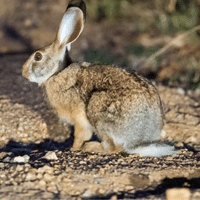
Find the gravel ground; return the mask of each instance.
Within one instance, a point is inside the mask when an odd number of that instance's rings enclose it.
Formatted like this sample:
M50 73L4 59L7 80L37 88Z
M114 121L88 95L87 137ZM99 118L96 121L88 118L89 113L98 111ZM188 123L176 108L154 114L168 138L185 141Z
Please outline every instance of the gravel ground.
M28 57L26 54L0 56L0 178L0 199L113 199L160 199L169 198L177 193L186 197L181 199L200 199L200 104L198 92L186 92L180 88L171 88L161 85L157 86L163 102L166 115L166 123L161 135L161 139L169 141L176 146L177 154L172 157L157 158L153 157L141 157L138 155L128 155L124 153L109 155L92 154L79 152L73 152L69 150L73 142L73 136L69 133L73 132L73 128L59 120L46 102L42 90L36 84L30 83L21 76L21 66ZM174 191L169 188L179 188Z

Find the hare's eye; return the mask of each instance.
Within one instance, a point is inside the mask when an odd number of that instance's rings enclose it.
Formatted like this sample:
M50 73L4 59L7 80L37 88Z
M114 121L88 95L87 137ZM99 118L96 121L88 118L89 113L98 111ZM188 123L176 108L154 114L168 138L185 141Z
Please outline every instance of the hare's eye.
M42 60L42 54L38 52L37 52L34 57L35 60L38 61Z

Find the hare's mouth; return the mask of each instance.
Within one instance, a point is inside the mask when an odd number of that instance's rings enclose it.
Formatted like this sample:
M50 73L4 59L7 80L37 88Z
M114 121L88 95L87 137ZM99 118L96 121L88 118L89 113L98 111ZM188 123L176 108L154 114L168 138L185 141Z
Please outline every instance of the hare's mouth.
M41 71L39 72L38 73L36 69L35 72L30 73L29 80L30 82L34 82L39 84L40 85L45 82L52 76L57 73L59 73L55 68L53 71L47 72L42 73Z

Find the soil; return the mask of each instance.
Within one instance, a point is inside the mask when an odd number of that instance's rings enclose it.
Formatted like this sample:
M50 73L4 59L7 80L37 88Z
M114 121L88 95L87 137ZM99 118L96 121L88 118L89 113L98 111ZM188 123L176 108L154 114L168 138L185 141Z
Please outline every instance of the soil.
M165 125L160 139L169 142L175 146L177 153L173 156L159 158L155 157L142 157L138 155L129 155L125 153L106 155L70 151L73 141L73 127L60 121L45 99L42 88L39 88L37 84L31 83L21 75L21 67L28 57L27 48L31 51L48 43L55 37L57 26L61 16L61 9L64 13L65 1L60 1L59 5L55 6L55 0L48 5L43 0L35 16L36 4L25 0L20 0L19 5L11 6L12 2L6 4L5 1L0 2L1 7L13 12L1 12L8 25L2 29L0 24L0 70L0 199L120 199L169 199L168 194L173 195L177 192L189 197L184 199L200 199L200 96L199 92L186 91L180 87L170 87L154 82L160 94L165 113ZM130 41L124 39L130 37L133 30L126 28L130 25L125 23L120 27L107 24L99 24L95 26L93 22L89 22L81 37L74 45L71 55L74 60L83 61L83 51L90 48L96 49L104 47L109 49L114 54L120 57L124 57L125 47ZM56 13L53 22L49 18L48 13ZM43 24L51 24L51 26L44 27ZM177 187L177 191L169 190ZM10 17L7 13L14 13ZM10 32L18 34L9 35ZM40 17L45 20L39 21Z

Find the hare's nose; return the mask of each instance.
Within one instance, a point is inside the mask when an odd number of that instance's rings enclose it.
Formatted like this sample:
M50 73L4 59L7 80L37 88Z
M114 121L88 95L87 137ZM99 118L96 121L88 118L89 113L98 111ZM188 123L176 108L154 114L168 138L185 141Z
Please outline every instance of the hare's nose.
M22 76L24 76L26 78L30 77L29 76L29 70L27 69L29 69L27 65L27 63L25 63L22 67Z

